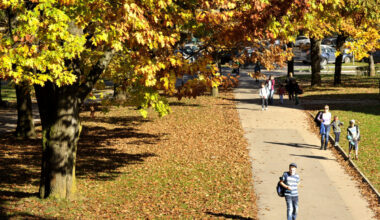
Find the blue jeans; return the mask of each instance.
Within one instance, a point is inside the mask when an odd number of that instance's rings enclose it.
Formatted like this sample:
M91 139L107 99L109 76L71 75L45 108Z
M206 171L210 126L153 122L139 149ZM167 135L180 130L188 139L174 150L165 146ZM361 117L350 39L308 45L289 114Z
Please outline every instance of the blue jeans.
M287 220L296 220L296 219L298 212L298 196L285 196L285 198L287 206Z
M340 137L340 133L342 132L334 132L335 136L335 143L339 143Z
M264 98L262 98L262 107L263 109L268 107L268 99Z
M321 136L321 150L324 146L325 151L326 149L328 144L329 138L330 127L332 126L328 125L324 125L323 123L320 125L325 127L325 134L324 132Z

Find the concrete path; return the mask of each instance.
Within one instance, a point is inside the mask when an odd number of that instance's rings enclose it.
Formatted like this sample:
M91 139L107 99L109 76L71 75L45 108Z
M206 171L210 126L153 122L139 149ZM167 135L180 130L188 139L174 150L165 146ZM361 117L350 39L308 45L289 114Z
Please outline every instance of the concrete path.
M279 179L283 172L288 170L288 165L292 162L298 163L298 172L301 178L301 184L299 188L299 195L300 205L298 220L349 220L353 219L362 220L374 219L374 214L368 207L368 203L362 197L355 183L337 162L330 150L324 151L319 150L320 144L320 138L308 129L307 116L300 107L296 108L293 103L287 102L282 106L278 104L278 95L275 95L275 104L266 111L261 111L261 101L258 95L258 85L242 71L240 81L240 86L235 91L235 97L238 102L237 106L243 128L249 144L249 152L252 159L252 167L255 191L258 197L259 220L275 220L286 219L286 204L284 198L278 197L275 188Z

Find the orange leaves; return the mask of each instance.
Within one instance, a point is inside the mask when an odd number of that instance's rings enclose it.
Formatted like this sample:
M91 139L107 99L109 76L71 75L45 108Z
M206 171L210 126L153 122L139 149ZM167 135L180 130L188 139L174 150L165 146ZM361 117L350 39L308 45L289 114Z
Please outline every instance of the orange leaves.
M76 1L77 0L58 0L61 5L66 5L66 6L70 5L74 5ZM37 1L39 0L34 0Z

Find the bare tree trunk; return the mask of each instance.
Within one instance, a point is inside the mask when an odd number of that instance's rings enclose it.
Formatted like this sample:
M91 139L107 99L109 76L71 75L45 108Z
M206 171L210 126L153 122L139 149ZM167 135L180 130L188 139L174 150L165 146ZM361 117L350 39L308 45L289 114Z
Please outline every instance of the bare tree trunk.
M113 55L113 51L106 51L104 55L92 68L82 83L78 82L68 86L63 86L59 87L51 82L47 82L44 87L35 84L35 90L39 108L43 133L42 142L42 154L41 177L39 193L41 198L46 198L50 197L67 199L73 197L76 191L75 170L77 146L81 130L81 127L79 118L80 108L86 97L92 90L95 84L108 65L111 60ZM72 60L70 66L77 75L81 75L80 64L80 60Z
M0 77L0 106L4 105L3 104L2 95L1 90L2 92L2 80Z
M49 82L43 87L39 86L35 86L36 94L40 111L41 120L43 132L42 147L43 152L42 161L42 167L40 187L40 194L41 198L53 197L54 198L70 198L75 192L75 170L77 143L79 139L80 130L79 113L79 98L77 97L76 86L69 86L59 87Z
M310 39L311 43L311 65L312 69L311 80L311 86L315 86L316 85L320 86L321 84L321 63L320 65L321 59L321 50L320 46L321 44L321 40L317 40L313 38Z
M374 76L376 75L376 71L373 57L373 52L370 52L370 55L368 61L369 59L369 76L373 77Z
M342 34L339 34L337 38L337 42L336 49L341 52L340 53L339 56L336 57L335 65L334 82L334 86L341 85L341 74L343 57L344 49L344 44L347 37Z
M292 59L287 62L288 66L287 72L287 76L290 76L290 73L293 73L294 76L294 57L292 57ZM293 48L294 44L293 43L289 43L288 46L289 48Z
M32 105L30 90L30 89L29 85L25 84L19 84L21 85L16 85L17 105L18 118L17 122L17 126L15 134L18 137L22 138L31 139L36 137L34 122L33 120Z

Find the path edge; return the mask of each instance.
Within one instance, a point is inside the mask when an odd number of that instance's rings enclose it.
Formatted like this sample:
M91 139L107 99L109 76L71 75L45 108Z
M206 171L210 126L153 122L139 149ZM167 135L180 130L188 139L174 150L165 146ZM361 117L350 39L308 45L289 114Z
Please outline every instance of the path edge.
M335 142L334 139L330 133L329 138L329 140L333 145L340 153L344 158L346 160L348 160L349 164L361 177L363 182L365 182L377 196L378 200L379 205L380 203L380 194L377 190L372 184L368 178L361 172L357 166L348 156L343 149L339 146L335 146ZM308 111L309 115L314 119L315 117L312 113Z

